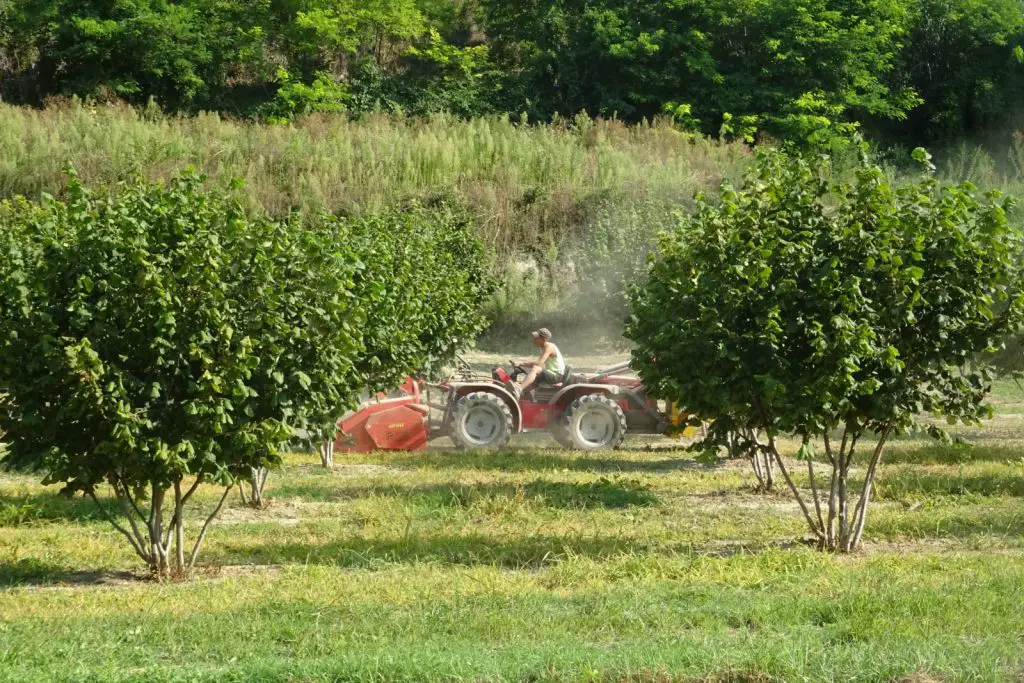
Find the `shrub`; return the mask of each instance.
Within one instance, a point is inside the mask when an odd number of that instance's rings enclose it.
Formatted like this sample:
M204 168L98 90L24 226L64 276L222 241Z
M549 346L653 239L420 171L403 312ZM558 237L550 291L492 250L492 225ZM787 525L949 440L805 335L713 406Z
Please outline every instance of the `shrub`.
M187 172L164 187L135 183L122 187L116 199L95 198L71 174L67 204L48 198L38 205L17 199L0 207L0 379L9 399L0 415L0 431L8 431L9 447L2 464L42 472L45 483L63 483L68 491L81 491L96 500L101 484L108 484L120 504L122 520L110 519L154 573L182 573L193 565L208 529L235 479L278 462L277 448L299 428L330 435L335 417L363 385L356 363L365 315L351 291L359 259L339 235L302 230L296 221L248 217L226 196L201 192L202 178ZM187 554L184 543L183 506L204 481L224 486L224 494Z
M655 392L714 422L705 446L726 445L732 432L764 433L755 447L772 456L800 506L811 531L821 546L848 552L860 544L874 479L888 439L922 425L917 416L929 413L953 422L974 423L992 411L985 401L994 372L985 355L1019 326L1024 302L1021 277L1021 234L1007 223L1007 201L994 192L978 198L973 185L943 186L929 173L893 189L880 169L862 154L853 183L846 186L807 161L765 150L739 190L724 184L720 205L701 199L696 215L663 239L647 285L635 293L627 336L635 342L634 361L642 377ZM801 438L811 491L801 493L779 452L777 438L786 433ZM871 436L859 501L851 509L849 470ZM812 440L822 439L832 476L822 488L815 478ZM930 167L926 151L918 149L913 156Z
M496 283L489 273L489 261L467 218L446 203L431 208L419 204L375 213L364 217L331 219L337 228L349 236L360 255L361 263L355 277L354 291L366 311L367 322L364 331L365 352L358 363L369 389L376 391L395 387L407 374L431 374L452 360L458 351L472 344L487 322L482 312L486 300L494 291Z

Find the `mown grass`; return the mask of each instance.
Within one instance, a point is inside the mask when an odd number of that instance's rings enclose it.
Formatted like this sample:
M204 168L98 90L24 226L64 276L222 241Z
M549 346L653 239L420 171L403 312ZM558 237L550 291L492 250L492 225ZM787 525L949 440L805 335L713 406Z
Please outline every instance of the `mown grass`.
M508 571L483 564L454 571L441 563L417 563L379 570L293 565L273 574L238 575L184 585L13 592L0 606L4 635L0 649L1 677L43 680L664 680L712 676L720 680L893 680L924 672L936 678L998 680L1014 676L1020 662L1021 608L1016 602L1024 576L1019 564L979 555L868 556L847 561L801 549L725 556L680 555L656 560L628 554L603 561L576 555L543 572Z
M320 469L311 456L295 453L271 480L269 509L250 511L233 499L207 544L201 575L184 583L155 584L137 575L138 565L118 536L85 500L64 498L25 475L0 476L0 680L274 681L455 680L505 681L1018 680L1024 673L1024 471L1013 439L997 445L942 447L916 441L895 443L871 514L865 551L850 558L821 554L803 545L800 514L785 494L754 494L751 477L740 463L697 464L679 447L584 455L537 447L500 453L435 452L344 456L333 473ZM206 486L189 512L193 528L219 492Z

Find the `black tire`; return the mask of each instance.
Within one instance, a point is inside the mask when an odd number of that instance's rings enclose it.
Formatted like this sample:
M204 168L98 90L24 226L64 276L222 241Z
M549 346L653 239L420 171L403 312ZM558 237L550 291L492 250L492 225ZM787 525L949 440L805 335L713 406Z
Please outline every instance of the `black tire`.
M564 413L562 419L562 427L575 448L586 451L618 448L626 436L627 426L625 415L619 405L606 396L598 394L583 395L571 403Z
M487 392L474 392L459 398L453 408L450 435L456 446L463 449L498 449L507 445L513 435L513 416L509 407L500 396Z
M558 416L550 425L550 431L552 436L555 440L562 448L572 450L576 449L576 445L570 437L566 428L562 423L562 416Z

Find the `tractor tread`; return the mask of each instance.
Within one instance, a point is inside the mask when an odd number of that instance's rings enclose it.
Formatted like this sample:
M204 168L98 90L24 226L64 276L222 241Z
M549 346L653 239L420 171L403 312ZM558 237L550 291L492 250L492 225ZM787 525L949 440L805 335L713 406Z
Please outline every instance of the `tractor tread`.
M617 403L604 394L585 394L572 402L564 412L561 419L561 427L564 431L566 436L572 443L574 448L586 451L590 450L613 449L620 447L625 437L628 428L625 414ZM601 446L595 447L583 441L573 427L577 416L580 412L595 409L609 411L617 424L617 428L609 441Z
M514 420L512 412L507 404L499 395L485 391L479 391L466 394L456 400L452 413L452 420L450 430L450 437L457 447L464 450L481 449L496 449L504 447L511 439L514 429ZM470 410L480 406L488 406L496 410L502 419L502 427L493 440L485 444L474 442L467 434L462 431L466 415Z

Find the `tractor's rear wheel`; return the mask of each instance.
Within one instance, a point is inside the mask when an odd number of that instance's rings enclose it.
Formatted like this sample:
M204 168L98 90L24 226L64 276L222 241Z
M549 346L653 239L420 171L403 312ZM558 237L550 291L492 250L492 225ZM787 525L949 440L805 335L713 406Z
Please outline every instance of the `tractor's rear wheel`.
M465 449L498 449L508 444L513 432L513 416L509 407L501 397L489 392L474 392L459 398L453 409L450 435L456 446Z
M586 451L618 448L623 441L627 430L626 418L620 406L605 395L590 394L582 396L571 403L564 413L562 419L562 426L575 448Z

